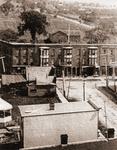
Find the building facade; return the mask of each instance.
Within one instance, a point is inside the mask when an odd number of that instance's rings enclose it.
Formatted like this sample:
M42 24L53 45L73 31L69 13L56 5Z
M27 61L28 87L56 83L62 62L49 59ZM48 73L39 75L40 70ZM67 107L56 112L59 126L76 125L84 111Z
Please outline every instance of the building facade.
M64 144L90 141L95 140L98 138L98 115L99 109L92 107L89 103L85 102L74 102L72 103L55 103L51 108L51 105L47 104L37 105L31 105L19 106L20 111L21 115L21 134L22 146L23 148L38 147L36 146L41 147L54 146ZM68 121L71 120L71 122Z
M0 41L0 55L1 57L5 57L4 59L5 69L6 73L18 73L25 74L26 67L29 66L40 66L45 67L54 65L56 68L57 76L61 76L62 74L62 70L64 69L66 77L67 76L77 76L85 74L90 75L94 75L96 71L99 75L106 74L106 67L110 68L109 67L109 64L113 62L117 61L117 45L115 44L46 44L18 43L14 43L2 41ZM0 72L3 73L3 65L1 59L0 62L1 67L2 65Z

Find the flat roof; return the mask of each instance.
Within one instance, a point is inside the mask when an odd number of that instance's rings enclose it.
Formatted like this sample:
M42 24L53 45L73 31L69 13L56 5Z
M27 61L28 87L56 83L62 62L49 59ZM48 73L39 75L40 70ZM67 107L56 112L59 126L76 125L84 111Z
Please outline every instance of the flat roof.
M78 102L62 103L55 103L55 109L53 110L49 110L49 104L45 104L29 105L20 105L19 107L22 118L23 117L37 116L50 115L62 114L71 113L86 112L90 111L94 111L97 110L93 107L87 102L80 101Z

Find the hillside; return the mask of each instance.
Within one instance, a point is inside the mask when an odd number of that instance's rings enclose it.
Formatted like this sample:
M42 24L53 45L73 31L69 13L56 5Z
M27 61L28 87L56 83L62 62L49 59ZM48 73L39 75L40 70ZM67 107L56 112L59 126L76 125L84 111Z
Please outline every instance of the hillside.
M87 23L86 26L84 22L84 24L78 20L78 23L75 23L74 18L73 21L68 18L66 20L66 17L61 17L60 14L56 14L52 13L50 15L46 9L45 14L46 14L49 25L47 28L47 32L51 34L52 33L59 31L67 31L69 28L70 26L70 30L76 30L80 33L81 37L81 41L86 42L82 40L85 34L85 31L89 30L88 26L91 26L91 24L88 25ZM14 6L16 8L7 15L9 16L6 16L2 13L0 13L0 30L11 29L16 32L17 32L17 27L20 22L20 17L19 19L20 12L22 8L22 3L21 5L22 0L20 2L20 4L18 0L11 0L11 2ZM30 42L30 38L31 39L28 33L26 33L26 35L20 38L26 39L27 42ZM108 20L113 22L115 22L115 27L116 25L116 19L113 21L113 17L116 17L111 15L113 14L113 12L109 17L108 15ZM111 43L113 42L115 43L117 39L112 35L111 38ZM8 0L0 0L0 5L7 1ZM105 14L100 18L100 20L102 20L106 19L107 21L107 18L104 18ZM97 12L99 13L98 15L102 14L102 10L101 12ZM69 13L67 13L66 16L69 16ZM30 0L29 1L27 0L27 2L31 3L30 2ZM110 44L110 39L108 41ZM77 17L79 16L77 15L76 15ZM94 25L96 25L95 23ZM113 39L115 40L112 40Z

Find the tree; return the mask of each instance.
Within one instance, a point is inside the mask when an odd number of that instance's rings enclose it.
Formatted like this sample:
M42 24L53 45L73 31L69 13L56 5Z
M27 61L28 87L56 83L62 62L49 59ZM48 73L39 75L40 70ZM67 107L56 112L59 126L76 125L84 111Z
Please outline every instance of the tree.
M32 10L31 11L27 11L20 14L22 15L20 17L22 21L23 22L19 24L18 29L19 35L24 35L24 32L28 30L30 33L33 41L34 43L36 39L36 35L38 32L39 36L41 34L46 34L46 25L48 24L46 20L46 16L36 11Z
M5 30L1 30L0 33L0 38L1 40L10 41L16 41L18 38L18 34L12 30L11 29L7 29Z
M4 3L0 6L0 10L5 14L6 17L9 13L9 12L14 10L14 5L9 2L11 1L8 1Z
M89 30L91 31L86 31L86 34L85 39L88 41L86 42L90 44L95 43L102 43L107 39L109 38L105 31L101 30L96 28L97 29Z
M95 22L97 14L95 13L97 12L92 11L88 10L90 11L83 11L80 15L79 17L80 19L85 21L86 22Z
M85 39L87 42L88 43L103 43L108 39L109 39L112 34L112 37L115 33L115 27L113 22L111 21L101 21L103 22L99 22L97 26L98 27L94 27L96 28L88 31L86 31Z
M101 20L98 24L98 29L104 30L107 34L115 34L115 26L113 21L109 20Z

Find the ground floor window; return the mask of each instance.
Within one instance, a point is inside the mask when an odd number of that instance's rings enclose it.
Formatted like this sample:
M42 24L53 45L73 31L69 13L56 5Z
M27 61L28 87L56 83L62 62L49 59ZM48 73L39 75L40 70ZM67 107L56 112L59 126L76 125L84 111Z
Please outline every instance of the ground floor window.
M4 118L4 112L2 111L0 111L0 118Z
M11 114L10 110L6 110L4 111L0 111L0 118L2 118L10 116Z

